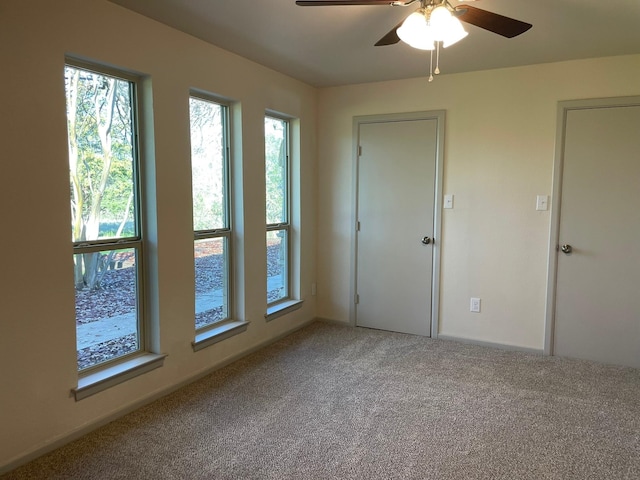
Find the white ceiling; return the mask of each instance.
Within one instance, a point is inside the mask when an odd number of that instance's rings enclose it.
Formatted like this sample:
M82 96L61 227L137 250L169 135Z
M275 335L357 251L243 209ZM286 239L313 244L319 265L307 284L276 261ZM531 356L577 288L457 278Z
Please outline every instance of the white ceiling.
M413 49L401 42L393 46L374 47L374 43L418 7L362 6L301 7L295 5L295 0L109 0L118 4L249 59L315 86L330 86L427 76L430 53ZM464 40L442 51L439 65L443 74L594 57L640 53L640 0L480 0L474 6L533 24L533 28L520 36L508 39L464 23L469 34Z

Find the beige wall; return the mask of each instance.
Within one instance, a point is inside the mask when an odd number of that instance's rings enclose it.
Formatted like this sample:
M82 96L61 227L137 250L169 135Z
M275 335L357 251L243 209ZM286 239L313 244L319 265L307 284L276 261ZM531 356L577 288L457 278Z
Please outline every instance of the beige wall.
M300 326L318 316L345 322L349 321L353 214L352 116L443 109L447 111L444 193L455 194L455 209L444 211L440 328L442 334L533 348L542 349L549 221L549 212L535 212L535 195L551 193L556 107L558 100L640 94L640 56L599 59L438 77L432 85L420 79L317 90L101 0L3 0L0 4L0 64L3 70L0 92L0 216L2 220L0 296L0 470L200 374L233 357ZM149 75L152 88L155 156L149 166L155 168L149 193L156 195L155 230L150 241L157 277L154 301L160 334L159 351L168 354L164 367L76 403L69 392L77 383L76 369L63 67L65 54L77 55ZM247 332L197 353L192 352L193 322L192 248L187 96L191 86L238 100L242 138L235 153L241 155L242 169L236 172L243 186L239 275L243 277L239 316L252 322ZM267 324L263 319L265 278L262 116L266 108L284 112L301 119L300 212L302 309ZM468 313L469 296L481 296L484 310L479 316ZM310 284L318 278L318 297L309 296Z
M353 275L351 271L354 216L353 203L354 178L352 121L354 116L445 109L446 113L444 193L455 195L454 209L443 211L442 253L440 303L440 334L539 350L543 350L550 211L535 211L536 194L551 195L557 106L557 101L582 98L636 95L640 93L640 56L634 55L440 76L430 84L424 78L322 89L319 96L318 139L319 181L318 216L318 316L349 323ZM473 296L482 298L482 314L469 313L469 299Z
M0 469L58 441L208 370L228 359L296 328L315 318L315 297L310 296L310 284L315 281L316 121L317 90L102 0L3 0L0 4L0 64L3 68L0 92L0 218L2 222L0 241L1 302L0 312ZM155 156L147 166L151 176L148 194L156 196L157 209L149 246L158 276L152 302L160 334L159 352L169 354L163 367L76 403L69 391L77 385L66 127L63 69L66 54L71 54L149 75L152 88ZM245 194L238 214L243 241L239 245L239 275L244 279L239 308L240 318L251 321L247 332L196 353L192 352L193 328L193 263L189 158L188 95L191 87L229 97L239 102L237 122L243 137L236 150L244 165L237 173ZM266 324L265 273L263 114L267 108L300 118L300 195L301 275L303 308Z

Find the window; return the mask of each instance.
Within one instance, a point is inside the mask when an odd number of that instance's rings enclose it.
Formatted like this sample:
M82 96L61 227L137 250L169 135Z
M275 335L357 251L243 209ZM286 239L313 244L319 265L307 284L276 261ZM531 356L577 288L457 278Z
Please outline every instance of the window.
M229 149L228 144L229 132L228 123L229 107L206 98L191 95L190 101L191 160L192 170L193 220L194 232L196 331L203 330L230 318L230 302L231 268L230 263L231 233L229 190Z
M65 68L70 181L71 233L73 253L77 344L77 363L79 371L86 371L132 355L144 350L143 320L143 240L141 226L136 114L136 79L121 74L68 64Z
M291 243L290 204L289 138L289 121L271 116L265 116L265 162L266 184L266 216L267 280L267 302L269 306L291 299L290 274Z

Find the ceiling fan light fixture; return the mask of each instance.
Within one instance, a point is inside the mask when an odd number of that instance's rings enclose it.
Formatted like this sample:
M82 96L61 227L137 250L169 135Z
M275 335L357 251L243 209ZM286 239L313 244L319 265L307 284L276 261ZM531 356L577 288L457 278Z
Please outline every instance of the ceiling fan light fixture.
M451 27L452 19L451 13L447 7L440 5L432 10L428 17L428 23L433 32L433 35L436 41L442 41L447 35L447 33Z
M464 38L469 34L465 31L460 21L456 18L452 16L450 23L450 27L442 41L443 41L443 47L445 48L456 43Z
M418 2L420 6L417 11L407 17L402 24L397 26L377 42L374 46L382 46L396 44L401 40L412 47L423 50L430 50L430 72L429 81L433 81L433 76L440 73L439 64L440 50L456 43L465 38L468 34L462 26L462 22L474 25L507 38L512 38L528 31L533 26L528 23L481 9L468 5L453 7L449 0L296 0L296 4L302 6L365 5L377 5L408 6ZM457 0L461 2L472 2L476 0Z
M434 8L430 5L419 9L407 17L400 27L396 31L398 38L412 47L418 49L431 51L429 82L433 80L433 74L437 75L441 72L439 68L440 46L445 48L458 42L468 35L461 23L453 14L451 10L444 3ZM436 52L434 69L434 49Z
M421 10L418 10L407 17L407 18L397 30L398 37L404 42L414 48L424 50L434 50L434 38L432 29L428 25L425 15Z
M433 50L437 42L442 42L443 47L447 47L454 44L467 36L467 33L458 19L452 15L450 10L446 7L441 5L431 10L420 9L408 16L402 24L397 30L398 37L404 42L414 48L424 50Z

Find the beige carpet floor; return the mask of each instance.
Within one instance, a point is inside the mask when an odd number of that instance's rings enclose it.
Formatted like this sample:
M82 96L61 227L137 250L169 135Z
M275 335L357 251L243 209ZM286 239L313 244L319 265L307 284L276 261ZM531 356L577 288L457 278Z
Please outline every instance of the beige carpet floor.
M318 322L294 334L4 476L8 479L510 479L640 479L640 370L510 351Z

